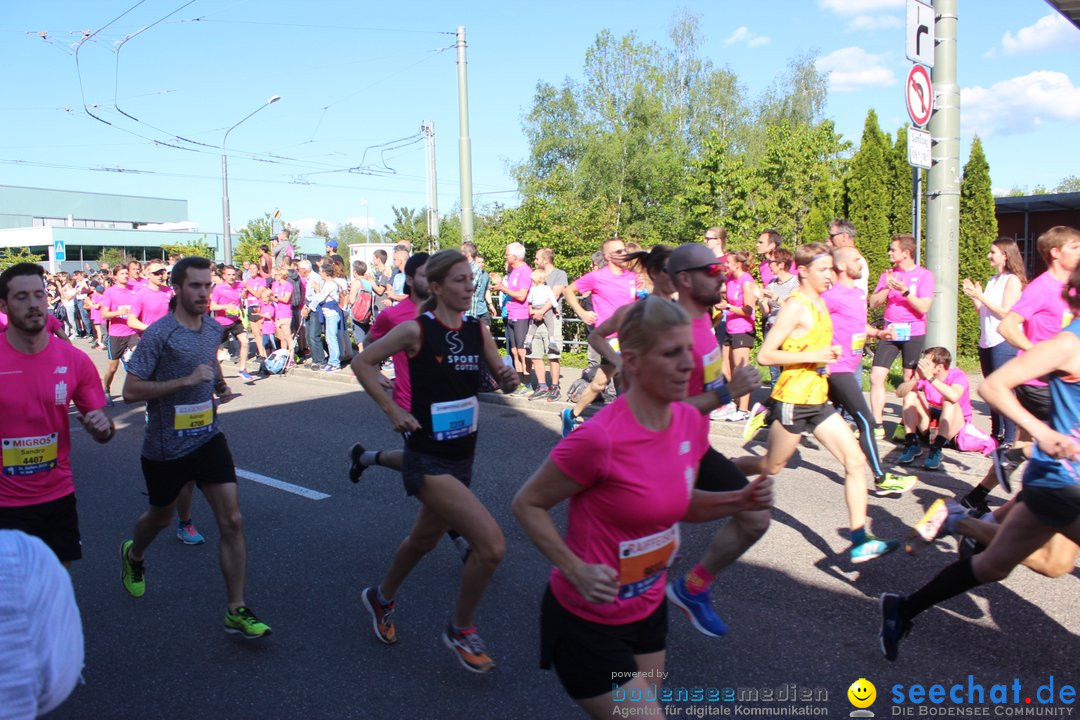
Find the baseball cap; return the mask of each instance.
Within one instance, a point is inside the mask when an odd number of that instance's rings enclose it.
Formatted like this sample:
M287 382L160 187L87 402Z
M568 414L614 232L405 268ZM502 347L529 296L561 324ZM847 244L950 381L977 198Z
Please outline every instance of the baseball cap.
M407 260L404 269L405 277L414 277L417 270L425 264L429 258L429 254L425 252L421 252L413 255Z
M712 250L699 243L688 243L679 246L673 250L667 264L668 272L673 274L681 271L703 267L718 262Z
M336 240L327 240L325 244L328 247L334 250L338 250L338 244Z

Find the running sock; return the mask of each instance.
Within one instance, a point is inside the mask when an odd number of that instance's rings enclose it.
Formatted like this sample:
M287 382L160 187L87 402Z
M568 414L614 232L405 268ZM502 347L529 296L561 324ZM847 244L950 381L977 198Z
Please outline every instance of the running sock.
M384 597L379 586L376 586L377 599L381 606L386 606L392 604L392 600L389 600Z
M938 449L944 449L947 439L943 436L939 434L934 440L932 444L931 444L933 448Z
M466 633L470 631L475 631L475 625L471 625L466 627L460 627L451 621L450 625L451 631L455 634L461 635Z
M973 505L977 505L984 503L989 494L990 490L981 484L971 490L965 497Z
M905 436L905 446L919 445L919 440L918 433L907 432Z
M707 592L715 576L706 569L703 565L699 563L685 576L685 586L688 593L692 595L696 595Z
M864 526L851 531L851 537L852 545L857 546L863 544L867 539L867 533Z
M906 596L902 605L901 612L905 619L909 620L927 609L948 599L964 593L981 584L974 575L971 558L966 558L946 567L924 586L910 595Z
M379 459L380 451L364 451L361 456L360 461L361 466L366 467L375 465L379 465Z

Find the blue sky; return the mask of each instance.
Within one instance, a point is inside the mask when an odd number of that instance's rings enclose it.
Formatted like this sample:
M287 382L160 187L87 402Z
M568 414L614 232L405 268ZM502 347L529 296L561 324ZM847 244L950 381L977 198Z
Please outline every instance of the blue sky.
M467 30L475 204L517 201L508 168L528 152L520 124L539 79L559 85L565 77L580 77L586 49L602 28L665 45L672 18L680 8L699 15L705 56L735 72L753 97L765 90L793 57L813 52L831 81L826 113L845 136L857 143L867 110L873 106L888 133L907 121L902 85L910 64L904 57L904 0L775 0L771 2L644 2L636 0L528 3L462 2L365 3L353 1L203 0L56 1L6 4L0 14L0 63L7 69L1 107L6 131L0 143L0 183L188 199L190 219L206 232L222 229L220 148L225 130L277 94L282 99L247 120L228 136L232 227L277 209L288 222L310 229L315 220L381 227L392 219L391 206L425 206L425 154L418 130L425 119L435 122L440 212L447 213L459 203L455 27ZM959 58L964 163L973 132L983 137L996 190L1053 184L1080 171L1080 30L1064 21L1042 0L959 0Z

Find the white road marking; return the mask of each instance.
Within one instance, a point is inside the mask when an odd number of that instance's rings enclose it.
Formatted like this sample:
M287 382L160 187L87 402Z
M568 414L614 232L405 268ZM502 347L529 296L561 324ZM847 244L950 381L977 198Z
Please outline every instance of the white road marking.
M236 468L236 475L239 477L314 500L322 500L331 497L330 495L256 473L242 469Z

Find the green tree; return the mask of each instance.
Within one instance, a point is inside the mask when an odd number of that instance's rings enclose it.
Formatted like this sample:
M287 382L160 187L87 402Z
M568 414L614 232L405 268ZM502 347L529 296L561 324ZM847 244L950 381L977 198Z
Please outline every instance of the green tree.
M857 245L866 259L870 269L870 285L874 284L878 275L888 266L887 248L891 234L888 206L889 190L888 185L890 176L888 157L892 149L886 135L881 131L875 110L871 109L866 118L860 146L851 161L845 183L846 205L846 215L854 224L858 234Z
M339 227L335 238L339 244L339 249L345 248L352 244L359 244L367 242L367 239L362 231L351 223L346 223Z
M412 210L406 207L391 206L395 217L391 225L385 225L385 241L394 243L409 242L416 249L426 248L428 240L426 229L426 213L424 209Z
M100 254L98 260L98 264L107 263L110 269L122 264L126 264L130 258L127 252L121 248L104 248Z
M37 254L31 253L28 247L18 248L7 247L0 249L0 272L14 265L25 262L32 263L37 263L42 262L43 257Z
M959 210L959 278L968 278L983 284L989 276L991 270L984 257L990 245L997 237L998 229L989 167L980 138L975 135L968 160L963 169ZM972 304L960 296L957 335L957 348L975 349L979 336L978 316Z
M273 231L272 217L270 213L265 213L262 218L251 220L239 231L239 240L234 244L232 262L239 267L244 261L257 262L259 257L259 246L264 245L269 246L272 238L277 234ZM289 230L286 226L282 224L282 229Z
M912 229L912 167L907 160L907 126L897 129L896 139L889 154L889 187L888 208L889 228L892 233L909 233Z
M217 248L209 243L205 235L198 240L193 240L182 243L170 244L162 244L161 248L166 257L172 254L178 254L182 256L195 256L207 258L214 261Z
M331 236L327 225L324 221L320 220L316 222L316 224L313 233L316 237L320 237L327 241Z
M1060 181L1055 187L1052 192L1057 193L1071 193L1080 192L1080 176L1074 175L1070 175Z

